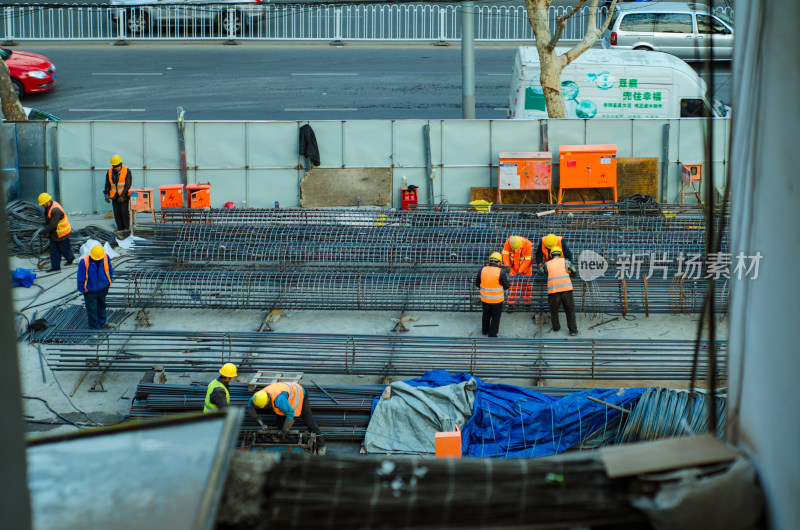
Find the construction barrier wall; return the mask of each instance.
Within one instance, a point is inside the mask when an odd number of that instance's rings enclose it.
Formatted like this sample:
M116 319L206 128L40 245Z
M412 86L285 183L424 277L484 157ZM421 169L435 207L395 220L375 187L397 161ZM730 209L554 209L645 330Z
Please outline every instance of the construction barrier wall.
M188 183L211 183L211 207L233 201L237 206L270 207L277 201L282 208L300 206L300 183L305 174L305 160L299 156L299 128L307 123L313 128L319 147L322 169L392 168L391 207L400 208L400 187L403 180L418 186L419 203L427 203L431 194L434 202L468 203L472 186L496 186L499 152L549 150L557 154L559 144L617 144L619 157L655 157L659 159L659 176L666 169L666 183L659 181L659 201L675 203L680 194L681 164L703 163L706 176L706 119L645 120L568 120L386 120L295 122L186 122L185 127L185 147ZM107 210L101 194L111 155L119 153L132 172L135 188L181 183L178 131L176 122L59 122L40 125L57 131L41 131L34 137L50 145L36 146L37 152L48 156L44 168L50 193L58 196L67 211L88 213ZM714 144L711 155L716 188L724 186L729 158L729 119L712 120ZM430 125L430 148L433 179L428 186L424 126ZM29 124L26 131L18 127L17 135L31 135ZM23 185L31 196L39 191Z

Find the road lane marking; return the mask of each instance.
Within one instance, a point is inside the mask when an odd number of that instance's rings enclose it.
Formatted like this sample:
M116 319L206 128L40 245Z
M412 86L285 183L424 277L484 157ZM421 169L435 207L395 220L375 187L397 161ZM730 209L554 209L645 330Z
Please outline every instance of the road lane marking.
M290 76L358 76L358 73L291 73Z
M356 111L360 109L356 108L285 108L284 111L295 112L308 112L329 111Z
M160 76L164 74L160 72L156 73L148 73L144 72L140 73L132 72L121 72L117 73L109 72L103 72L101 73L93 73L90 75L97 76Z
M142 108L138 109L117 109L99 108L94 109L68 109L69 112L143 112L147 109Z
M506 111L509 109L506 107L498 107L500 108L495 108L492 110L499 111Z

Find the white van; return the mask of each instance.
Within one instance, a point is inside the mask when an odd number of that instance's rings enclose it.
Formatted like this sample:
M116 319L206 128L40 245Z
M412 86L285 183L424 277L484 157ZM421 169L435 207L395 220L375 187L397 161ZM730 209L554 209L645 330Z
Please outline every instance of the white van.
M727 116L730 109L716 100L713 106L706 100L706 84L688 64L672 55L660 52L589 49L563 70L561 77L562 94L569 118L653 118L666 119L688 117ZM536 119L547 118L544 95L540 82L540 65L536 47L518 47L513 68L508 117L514 119Z

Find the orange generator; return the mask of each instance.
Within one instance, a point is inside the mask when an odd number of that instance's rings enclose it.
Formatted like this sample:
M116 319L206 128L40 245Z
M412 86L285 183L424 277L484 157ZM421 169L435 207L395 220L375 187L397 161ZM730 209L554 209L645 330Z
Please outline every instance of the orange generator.
M617 145L563 145L559 147L560 169L560 178L558 198L558 203L562 204L563 190L568 189L582 189L613 188L613 202L617 203ZM592 201L588 203L602 203L607 201Z
M137 212L151 212L153 223L156 223L154 208L154 188L132 188L129 190L130 200L130 227L134 228L135 214Z
M159 186L160 196L160 209L175 208L184 208L184 188L183 184L177 184L175 185L165 185Z
M510 190L550 190L552 181L552 152L501 152L499 156L498 167L498 195L497 200L498 204L502 203L502 192Z
M210 184L187 184L186 188L187 196L189 200L189 208L201 208L210 207Z

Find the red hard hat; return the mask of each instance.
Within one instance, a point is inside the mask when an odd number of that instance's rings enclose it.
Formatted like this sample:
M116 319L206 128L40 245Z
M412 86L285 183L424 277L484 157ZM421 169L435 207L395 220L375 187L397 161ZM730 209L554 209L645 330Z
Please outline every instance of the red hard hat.
M228 209L232 209L236 207L235 206L234 202L230 201L226 203L225 202L224 208Z

